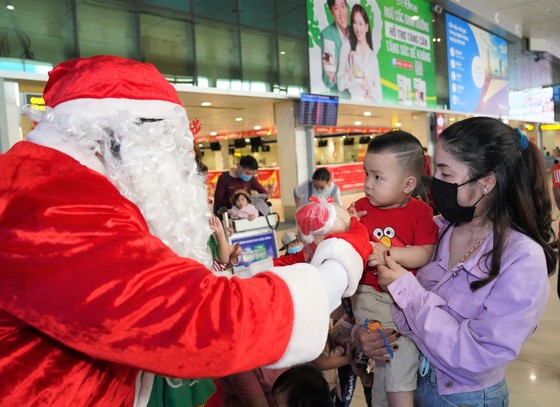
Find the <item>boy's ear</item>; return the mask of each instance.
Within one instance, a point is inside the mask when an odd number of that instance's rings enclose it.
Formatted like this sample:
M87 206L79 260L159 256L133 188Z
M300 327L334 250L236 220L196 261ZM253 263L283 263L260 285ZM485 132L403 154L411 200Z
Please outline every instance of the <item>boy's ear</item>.
M405 181L404 188L403 192L406 194L412 194L415 189L417 185L417 181L416 177L412 176L408 176Z

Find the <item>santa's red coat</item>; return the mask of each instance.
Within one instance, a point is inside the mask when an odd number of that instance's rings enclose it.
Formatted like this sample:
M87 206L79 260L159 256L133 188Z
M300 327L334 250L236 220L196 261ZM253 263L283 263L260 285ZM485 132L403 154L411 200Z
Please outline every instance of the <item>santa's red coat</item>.
M221 376L276 362L301 352L300 344L310 353L303 358L321 351L328 326L328 310L319 310L327 303L326 296L317 304L315 300L323 295L319 288L310 300L309 310L300 313L296 284L269 272L246 280L213 276L201 263L178 256L150 232L138 208L122 196L106 178L59 151L21 141L0 157L0 342L0 398L3 405L110 406L133 405L135 379L140 369L175 377L192 378ZM294 345L294 307L298 316L298 324L307 325L310 332L318 333L318 338L306 341L300 336ZM320 280L316 271L303 274L320 288Z

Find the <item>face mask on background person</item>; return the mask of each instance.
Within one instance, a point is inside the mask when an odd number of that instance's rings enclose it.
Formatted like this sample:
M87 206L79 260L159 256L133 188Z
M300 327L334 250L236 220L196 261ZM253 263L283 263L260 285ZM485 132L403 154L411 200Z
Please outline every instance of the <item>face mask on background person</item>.
M475 181L479 178L469 180L461 184L451 183L443 181L437 178L433 178L431 187L431 191L436 207L445 219L452 223L456 224L465 222L469 222L472 220L476 206L480 200L485 196L483 195L471 206L463 206L459 205L457 200L458 188Z
M251 180L253 177L253 175L246 175L243 168L240 168L240 177L239 177L241 180L246 182Z
M287 254L294 254L300 252L302 250L302 246L300 245L296 246L288 247L287 250Z

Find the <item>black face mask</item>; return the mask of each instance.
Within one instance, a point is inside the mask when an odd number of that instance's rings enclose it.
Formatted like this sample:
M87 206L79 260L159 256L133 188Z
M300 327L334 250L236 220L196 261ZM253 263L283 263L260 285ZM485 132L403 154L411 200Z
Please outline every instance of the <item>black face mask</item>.
M477 203L484 197L484 195L475 202L473 206L460 206L457 201L458 188L469 183L476 181L478 179L472 179L461 184L449 183L441 180L434 177L432 180L431 191L436 207L445 219L452 223L456 224L465 222L469 222L472 220Z

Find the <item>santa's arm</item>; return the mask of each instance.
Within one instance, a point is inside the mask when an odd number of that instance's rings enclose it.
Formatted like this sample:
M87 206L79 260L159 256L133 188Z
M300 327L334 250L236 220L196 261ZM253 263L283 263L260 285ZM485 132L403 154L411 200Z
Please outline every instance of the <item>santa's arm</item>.
M268 364L287 366L317 358L322 350L327 336L330 298L339 297L347 284L347 269L334 260L327 260L318 267L308 264L279 267L250 279L216 277L201 264L178 256L148 231L138 210L127 201L108 205L64 206L29 214L33 230L19 232L11 253L3 264L7 266L0 277L3 290L2 309L56 342L94 358L111 361L171 376L192 378L224 375ZM34 239L34 246L24 244L27 239ZM32 270L23 264L34 264ZM36 230L49 231L37 235ZM360 256L354 251L350 256Z

